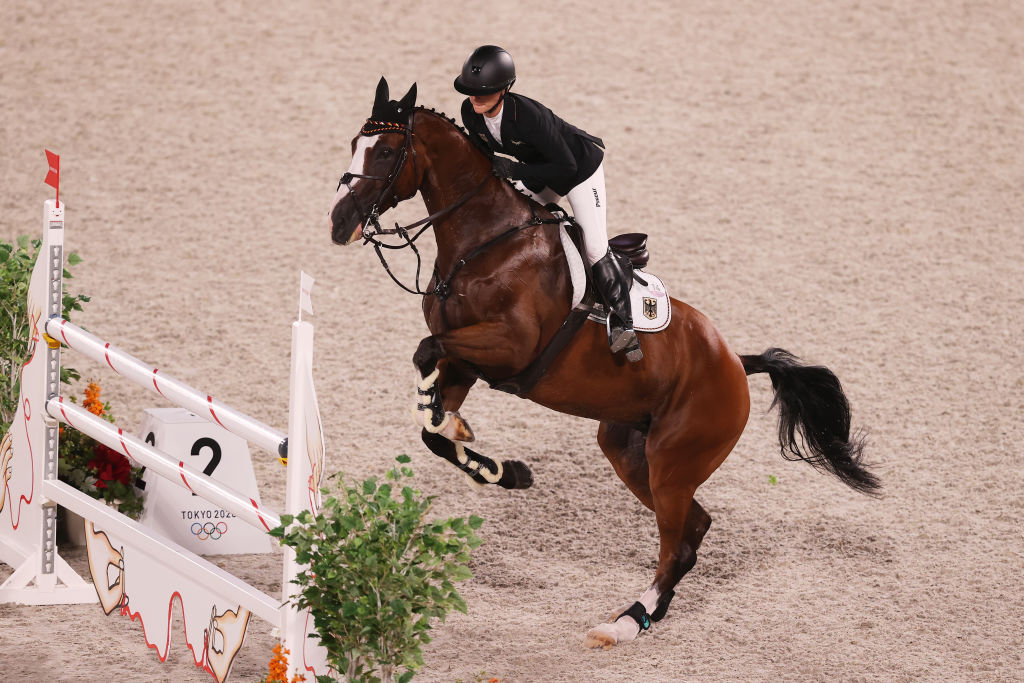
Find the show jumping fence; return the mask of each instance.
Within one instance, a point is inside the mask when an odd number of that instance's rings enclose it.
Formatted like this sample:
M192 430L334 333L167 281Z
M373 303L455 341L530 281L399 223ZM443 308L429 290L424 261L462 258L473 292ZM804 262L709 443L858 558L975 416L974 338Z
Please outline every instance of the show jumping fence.
M21 369L21 395L18 410L0 453L0 559L16 569L0 587L0 602L40 605L99 602L107 614L118 611L142 622L146 642L165 660L170 641L171 604L176 597L183 612L186 642L197 666L209 672L218 683L226 679L252 613L270 622L290 653L288 674L327 674L325 651L306 636L315 631L308 611L299 612L290 601L299 590L291 581L300 570L289 547L284 549L281 598L270 596L172 541L57 479L59 424L79 430L153 472L236 515L238 519L266 532L280 525L280 515L60 396L60 356L62 344L112 369L121 376L287 460L286 510L291 514L318 507L324 456L323 435L312 378L313 326L300 318L292 326L289 423L287 435L222 403L105 342L61 317L64 229L64 207L53 200L44 204L44 236L28 293L31 334L29 359ZM78 513L86 520L86 538L92 585L80 578L59 554L56 544L56 504Z

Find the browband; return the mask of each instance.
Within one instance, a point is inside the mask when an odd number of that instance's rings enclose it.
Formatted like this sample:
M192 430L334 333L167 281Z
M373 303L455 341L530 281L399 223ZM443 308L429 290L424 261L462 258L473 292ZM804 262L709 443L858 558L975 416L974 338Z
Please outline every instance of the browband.
M386 132L404 132L407 127L403 124L377 120L367 119L360 131L360 135L373 135Z

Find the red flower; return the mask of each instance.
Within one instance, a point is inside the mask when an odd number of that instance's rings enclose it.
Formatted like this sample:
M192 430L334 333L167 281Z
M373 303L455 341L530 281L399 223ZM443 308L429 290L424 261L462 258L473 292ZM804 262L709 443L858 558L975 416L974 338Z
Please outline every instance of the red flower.
M97 489L105 489L109 483L115 481L125 485L130 483L131 468L130 463L126 457L102 444L97 444L94 450L95 457L88 463L88 467L95 472Z

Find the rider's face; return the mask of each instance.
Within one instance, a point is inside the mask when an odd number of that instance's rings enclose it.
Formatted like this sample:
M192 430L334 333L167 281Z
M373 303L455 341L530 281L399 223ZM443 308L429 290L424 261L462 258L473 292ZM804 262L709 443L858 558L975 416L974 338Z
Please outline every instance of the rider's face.
M492 117L498 114L501 108L499 107L489 114L486 113L497 104L502 95L502 91L488 95L477 96L472 94L469 98L475 112L479 114L483 114Z

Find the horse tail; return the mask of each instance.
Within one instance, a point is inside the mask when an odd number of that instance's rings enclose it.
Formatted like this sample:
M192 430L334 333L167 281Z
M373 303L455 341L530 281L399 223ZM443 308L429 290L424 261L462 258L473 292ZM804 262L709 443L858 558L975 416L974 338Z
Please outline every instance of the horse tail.
M882 483L861 463L865 440L860 432L850 437L851 417L849 403L835 374L825 367L804 365L795 356L780 348L770 348L761 354L740 356L746 375L768 372L775 392L774 399L769 409L780 406L779 439L781 454L786 460L803 460L817 469L832 473L853 489L868 494L877 494Z

